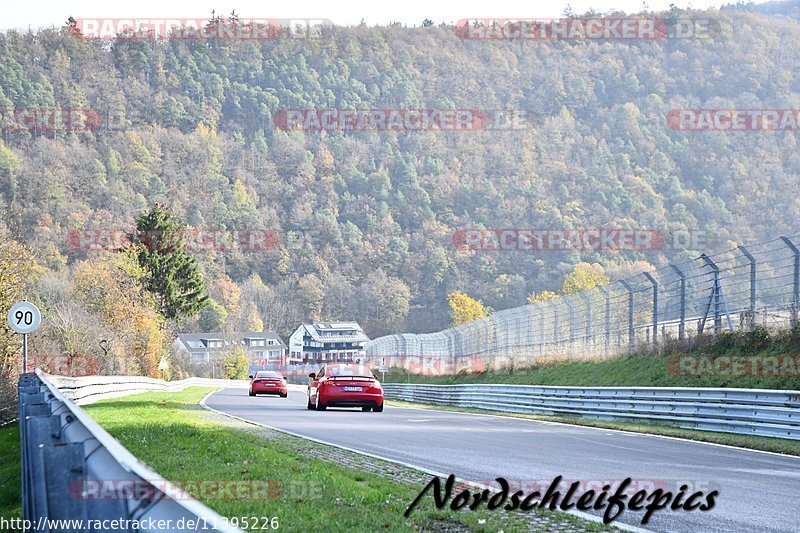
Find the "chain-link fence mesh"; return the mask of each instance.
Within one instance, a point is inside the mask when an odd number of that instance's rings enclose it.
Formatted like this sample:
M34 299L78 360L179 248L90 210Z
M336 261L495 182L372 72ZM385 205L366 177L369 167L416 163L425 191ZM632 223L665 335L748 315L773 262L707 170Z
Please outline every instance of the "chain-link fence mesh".
M712 257L705 255L591 289L539 303L500 311L478 320L439 332L426 334L395 334L374 339L366 347L368 361L385 366L402 367L414 372L435 375L488 369L523 367L545 359L596 359L666 346L675 341L685 341L702 334L715 335L724 331L750 331L759 326L772 330L788 328L797 323L800 292L800 236L796 235L748 246L739 246Z

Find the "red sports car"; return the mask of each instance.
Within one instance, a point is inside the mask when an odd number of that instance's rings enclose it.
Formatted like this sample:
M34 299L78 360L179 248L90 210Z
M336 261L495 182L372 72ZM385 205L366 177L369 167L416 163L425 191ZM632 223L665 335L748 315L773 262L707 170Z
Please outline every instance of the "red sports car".
M251 380L249 390L249 396L255 396L259 394L265 394L278 395L283 398L288 397L287 379L278 372L272 371L258 371L254 376L250 376Z
M307 409L323 411L328 407L361 407L363 411L372 410L376 412L383 411L384 399L382 387L367 366L358 364L331 363L322 367L317 373L308 374L311 380L308 386L308 400Z

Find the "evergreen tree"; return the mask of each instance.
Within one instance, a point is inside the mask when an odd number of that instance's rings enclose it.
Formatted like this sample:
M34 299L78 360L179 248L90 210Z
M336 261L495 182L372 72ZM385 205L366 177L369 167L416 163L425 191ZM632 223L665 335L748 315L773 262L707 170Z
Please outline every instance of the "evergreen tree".
M209 299L202 273L196 261L185 249L183 231L185 226L176 219L170 210L164 206L156 204L149 212L138 217L136 234L130 238L135 247L139 264L145 271L145 288L155 295L160 305L161 311L167 318L178 322L183 319L192 317L206 305Z

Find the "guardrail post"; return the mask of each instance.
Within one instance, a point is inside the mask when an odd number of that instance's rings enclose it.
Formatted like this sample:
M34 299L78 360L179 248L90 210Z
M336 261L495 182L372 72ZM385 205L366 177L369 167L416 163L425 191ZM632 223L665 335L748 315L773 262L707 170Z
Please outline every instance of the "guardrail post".
M657 344L658 311L658 282L651 274L647 272L643 272L644 276L650 281L653 286L653 294L652 327L653 331L652 336L652 343Z
M745 256L748 260L750 265L750 275L749 284L750 288L749 301L749 318L748 331L754 331L756 323L756 276L757 264L754 257L743 245L739 245L738 248Z
M790 248L793 254L794 261L793 278L793 291L791 315L791 326L794 327L798 324L798 306L800 303L800 250L788 237L780 236L781 240Z
M19 378L18 387L19 423L22 475L22 504L23 518L29 518L34 516L32 489L33 485L30 477L31 447L28 442L28 426L31 419L40 418L50 415L50 410L44 399L44 395L39 387L38 381L34 374L24 374Z
M702 317L699 330L701 334L704 329L705 323L710 307L713 302L714 310L714 335L720 334L721 328L720 301L720 269L704 252L700 257L705 263L708 266L713 270L713 284L712 291L706 311Z
M610 295L607 289L602 286L598 286L598 288L604 296L605 302L605 309L604 332L604 352L606 356L609 354L610 342L610 310L611 312Z
M620 280L620 283L625 287L628 292L628 324L629 350L632 351L635 346L634 321L634 300L633 289L629 282L625 280Z
M670 266L679 277L680 296L679 309L680 317L678 339L683 341L685 337L685 326L686 304L686 276L678 266L670 264Z

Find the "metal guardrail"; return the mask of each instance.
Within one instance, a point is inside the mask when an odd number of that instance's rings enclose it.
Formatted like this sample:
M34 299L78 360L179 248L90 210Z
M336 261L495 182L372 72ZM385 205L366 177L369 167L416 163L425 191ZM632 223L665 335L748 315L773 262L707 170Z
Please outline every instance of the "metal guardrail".
M168 381L140 376L92 376L78 377L48 376L49 380L68 398L78 405L86 405L100 400L147 392L177 392L193 386L246 388L250 382L245 380L234 380L199 378L192 378L176 381Z
M563 415L610 420L647 421L665 423L683 428L800 440L800 391L776 391L752 389L608 387L564 387L478 384L464 385L439 385L384 383L383 388L387 398L445 406L468 407L505 412L544 415Z
M208 530L229 533L242 531L231 526L225 519L166 480L141 462L112 437L61 391L46 375L37 369L35 373L21 376L19 382L19 421L22 457L23 518L32 522L36 531L66 532L105 531L125 533ZM53 527L53 520L81 521L82 529L75 523ZM87 492L87 487L103 487L102 497ZM85 528L87 524L102 524L102 529Z

